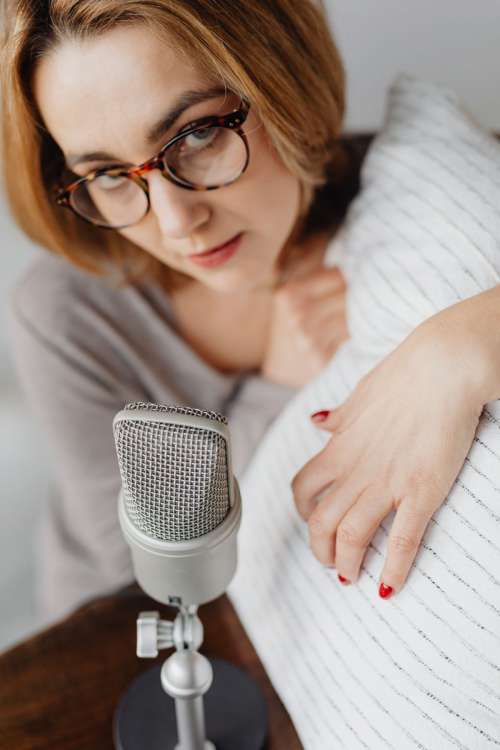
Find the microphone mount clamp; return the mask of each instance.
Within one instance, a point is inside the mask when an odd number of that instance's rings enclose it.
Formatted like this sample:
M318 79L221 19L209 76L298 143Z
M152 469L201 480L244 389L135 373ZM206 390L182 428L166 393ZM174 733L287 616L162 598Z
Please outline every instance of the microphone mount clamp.
M203 641L204 632L202 622L197 615L197 606L179 606L179 612L174 621L161 620L158 611L145 611L140 613L137 622L137 656L141 658L154 658L158 656L159 650L174 647L179 651L189 650L197 652Z

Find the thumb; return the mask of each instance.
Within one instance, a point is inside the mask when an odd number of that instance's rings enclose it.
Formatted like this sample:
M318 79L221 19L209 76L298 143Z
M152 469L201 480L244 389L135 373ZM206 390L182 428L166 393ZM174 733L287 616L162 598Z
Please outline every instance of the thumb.
M322 409L311 414L310 417L314 424L321 429L324 429L330 431L334 431L338 425L339 421L339 409L334 409L330 410L326 409Z

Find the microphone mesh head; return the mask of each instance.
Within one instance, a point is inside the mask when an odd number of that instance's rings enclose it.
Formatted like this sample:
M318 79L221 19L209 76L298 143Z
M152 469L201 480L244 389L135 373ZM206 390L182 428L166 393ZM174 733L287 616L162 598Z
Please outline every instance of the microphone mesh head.
M199 537L215 529L228 515L230 508L230 483L226 439L208 428L132 418L119 420L114 424L114 434L126 508L131 521L140 530L161 541L188 541ZM147 409L152 412L162 412L203 417L227 425L227 418L215 412L186 407L140 402L125 405L125 410Z

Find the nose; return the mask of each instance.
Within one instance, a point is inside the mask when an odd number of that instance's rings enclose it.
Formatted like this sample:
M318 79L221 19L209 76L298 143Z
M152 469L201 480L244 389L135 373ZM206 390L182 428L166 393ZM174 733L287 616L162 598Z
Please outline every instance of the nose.
M174 239L180 239L188 237L207 223L211 215L211 210L206 201L206 193L202 191L193 191L182 188L165 178L159 170L154 170L147 175L151 208L157 219L162 234Z

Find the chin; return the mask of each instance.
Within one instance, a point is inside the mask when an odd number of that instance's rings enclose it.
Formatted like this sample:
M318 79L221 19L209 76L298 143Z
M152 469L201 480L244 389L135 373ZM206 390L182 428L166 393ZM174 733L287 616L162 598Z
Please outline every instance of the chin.
M221 275L216 278L215 274L211 277L206 276L202 281L206 286L214 290L223 294L249 293L261 289L270 287L272 283L273 274L271 270L267 273L263 273L252 275L247 271L246 273L236 272Z

